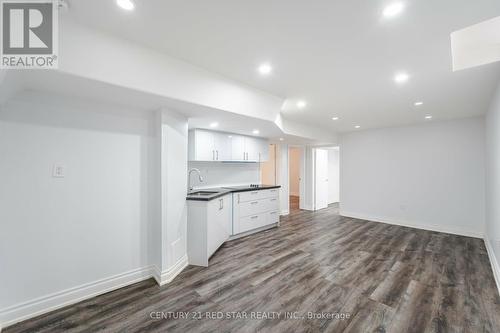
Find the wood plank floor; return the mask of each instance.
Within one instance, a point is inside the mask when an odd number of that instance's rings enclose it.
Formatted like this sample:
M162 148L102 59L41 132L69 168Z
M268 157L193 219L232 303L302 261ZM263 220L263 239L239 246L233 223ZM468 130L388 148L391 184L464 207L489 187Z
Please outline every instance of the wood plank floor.
M452 332L500 332L500 303L483 240L340 217L336 205L326 209L316 212L294 211L282 221L281 227L227 243L211 258L209 268L188 267L169 285L158 287L153 280L144 281L6 328L5 332L184 332ZM254 318L261 312L275 312L280 313L280 318ZM189 318L169 318L168 312L188 312ZM222 314L231 318L216 319L208 318L207 311L213 317ZM324 317L308 318L308 311ZM285 310L296 314L285 320ZM333 314L334 318L324 318L328 314ZM237 320L233 317L248 317Z

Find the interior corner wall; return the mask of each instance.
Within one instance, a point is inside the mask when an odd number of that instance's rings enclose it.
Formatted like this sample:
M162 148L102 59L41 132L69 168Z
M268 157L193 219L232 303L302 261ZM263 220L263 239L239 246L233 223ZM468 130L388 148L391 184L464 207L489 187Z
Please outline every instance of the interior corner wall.
M500 83L486 117L486 226L485 239L492 263L494 273L497 280L497 284L500 290Z
M463 119L392 128L361 131L342 135L340 148L341 188L340 214L363 219L403 225L426 229L479 237L483 237L485 214L485 154L484 117Z

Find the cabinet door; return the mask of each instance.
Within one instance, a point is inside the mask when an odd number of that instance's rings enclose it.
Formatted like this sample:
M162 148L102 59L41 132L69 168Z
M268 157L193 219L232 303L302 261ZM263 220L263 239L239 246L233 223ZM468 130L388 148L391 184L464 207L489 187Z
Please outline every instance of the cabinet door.
M258 139L250 137L245 137L244 143L245 143L246 160L251 161L258 162L259 160L259 146Z
M245 155L245 137L236 135L233 135L231 139L231 160L236 161L242 161L246 160Z
M215 160L220 161L230 161L231 159L231 153L232 153L231 149L231 144L232 136L225 133L213 133L214 141L215 156Z
M214 137L214 133L209 131L195 130L195 161L211 161L215 160Z
M207 246L208 258L227 240L232 232L230 229L231 213L231 195L227 195L213 200L208 203L207 224Z

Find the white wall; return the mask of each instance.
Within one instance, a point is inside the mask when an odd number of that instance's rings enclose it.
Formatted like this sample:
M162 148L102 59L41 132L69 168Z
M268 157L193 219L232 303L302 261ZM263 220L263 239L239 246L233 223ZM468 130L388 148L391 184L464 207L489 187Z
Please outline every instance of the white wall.
M123 273L134 279L144 276L143 268L147 268L151 259L148 254L151 235L148 231L154 217L151 210L154 178L150 166L154 154L152 118L149 114L93 112L86 110L13 103L0 111L0 296L0 322L5 322L19 315L31 314L47 306L54 306L66 300L57 294L100 280L99 288L107 289L109 282L121 283ZM66 178L52 178L52 169L55 162L66 166ZM96 292L92 286L87 288L86 293ZM93 105L88 105L89 110L95 109ZM82 296L74 291L75 298ZM42 301L40 306L33 300Z
M187 119L171 111L146 112L126 109L82 100L54 97L35 104L21 100L11 101L0 110L0 222L0 321L1 327L152 276L161 284L169 282L187 265L186 246L187 210L185 201L187 168ZM66 178L52 178L52 170L55 163L66 166Z
M180 270L187 266L188 261L187 254L187 204L185 199L187 194L187 170L188 148L188 119L172 111L166 110L161 111L161 136L162 140L161 153L161 181L162 191L161 204L162 210L162 266L157 268L161 269L161 276L156 278L160 285L170 282Z
M262 184L275 185L277 181L276 157L276 149L277 149L275 144L269 144L269 158L266 162L261 162L261 180Z
M288 144L280 144L275 147L277 148L276 155L278 156L277 161L277 170L278 184L281 185L280 192L280 207L281 215L289 215L289 148Z
M480 117L443 122L435 122L412 126L354 132L342 136L340 150L341 180L341 192L340 211L342 215L419 227L460 234L481 236L483 232L485 211L484 119Z
M230 186L238 185L259 184L261 175L260 172L260 163L233 163L211 162L189 162L188 165L189 169L194 168L198 168L201 172L202 176L204 179L203 183L200 183L195 172L191 176L191 183L195 188L204 188Z
M290 195L295 196L299 196L299 189L300 167L301 158L300 160L301 151L300 148L291 147L289 153L289 191Z
M500 289L500 196L500 84L493 100L489 111L486 117L486 196L486 233L485 238L488 248L499 287Z
M339 159L339 152L338 148L334 149L328 149L328 173L329 185L328 200L329 204L339 202L340 182L339 184L340 179L339 170L340 170Z

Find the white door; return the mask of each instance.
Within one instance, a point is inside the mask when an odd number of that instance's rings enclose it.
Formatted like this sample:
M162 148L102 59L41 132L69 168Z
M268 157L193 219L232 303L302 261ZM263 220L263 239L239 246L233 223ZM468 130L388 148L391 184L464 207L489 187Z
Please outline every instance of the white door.
M214 133L207 131L200 130L196 130L195 135L195 151L196 153L195 160L200 161L211 161L215 160L214 137Z
M326 208L328 205L328 151L324 149L316 149L315 154L315 210Z
M225 133L213 133L214 135L214 144L215 156L215 160L220 161L227 161L231 160L231 156L232 152L231 143L232 136Z
M299 208L302 209L306 209L305 195L306 171L306 149L302 147L301 149L300 147L300 154L299 175Z

